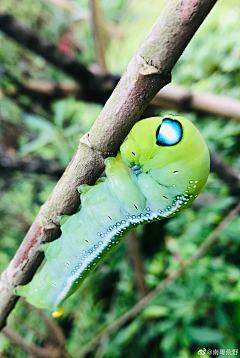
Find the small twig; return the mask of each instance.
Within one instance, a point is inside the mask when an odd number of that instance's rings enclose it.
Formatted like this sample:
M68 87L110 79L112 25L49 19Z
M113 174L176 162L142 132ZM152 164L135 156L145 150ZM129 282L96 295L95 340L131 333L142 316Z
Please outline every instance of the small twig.
M5 156L1 157L0 155L0 164L1 176L6 175L4 174L9 175L10 172L17 171L25 172L27 173L44 174L58 178L60 178L64 171L64 169L52 161L38 160L40 161L34 160L30 161L18 160L13 160L15 159L8 157L10 156Z
M92 19L93 34L95 46L96 58L97 62L99 65L101 69L102 74L107 74L107 69L105 59L105 49L106 45L105 44L104 21L102 10L99 3L99 0L90 0Z
M240 101L226 96L207 93L196 93L182 87L171 84L165 87L159 92L151 102L151 104L161 108L174 109L181 112L192 111L199 111L203 113L220 116L227 118L234 119L240 122Z
M84 86L86 94L90 92L92 96L101 97L101 86L103 90L103 83L100 78L97 78L87 67L70 56L64 53L55 45L40 37L29 29L25 27L12 15L0 9L0 29L13 39L30 50L41 56L49 62L59 68Z
M19 345L29 354L39 358L55 358L59 357L59 350L56 348L48 349L50 348L42 348L34 344L28 342L15 331L9 327L5 327L2 331L3 334L12 341Z
M140 298L142 298L147 295L148 292L144 276L144 267L140 251L139 242L136 234L136 230L132 230L128 235L129 236L129 240L127 240L128 244L128 248L133 265L136 281L136 283L138 290Z
M27 331L32 331L39 339L43 340L45 337L44 333L39 331L38 327L36 326L31 325L27 322L25 317L18 316L15 314L13 314L13 318L15 322L16 322L18 326L24 327Z
M210 153L210 166L211 172L213 172L228 185L230 189L230 193L233 195L239 195L240 193L240 173L239 173L230 166L226 165L221 158L217 157L217 156Z
M95 358L102 358L104 355L104 351L109 339L107 335L107 337L103 336L102 336L101 340L100 340L98 348L94 357Z
M150 103L149 107L157 107L175 110L180 112L197 111L207 114L221 116L223 117L240 121L240 101L226 96L204 93L199 93L193 92L183 87L171 84L169 84L159 91ZM69 83L70 82L57 83L53 83L46 81L39 81L33 80L22 84L20 87L16 87L17 93L25 94L33 98L43 97L48 98L49 101L70 96L71 95L78 99L83 99L85 98L82 86ZM121 78L117 75L109 75L116 83ZM88 97L88 101L94 101L94 98Z
M14 16L0 9L0 28L3 32L23 46L41 56L47 61L63 71L69 76L70 76L76 81L80 83L84 89L84 99L88 101L88 97L92 98L96 101L104 104L110 95L117 82L114 76L102 75L96 75L92 72L83 64L72 57L62 52L57 46L42 38L41 37L22 25ZM216 2L216 0L210 0Z
M238 204L227 216L209 236L205 240L192 256L177 270L173 272L164 280L153 290L147 295L142 299L131 309L104 329L96 336L85 346L80 351L78 357L83 357L89 352L93 350L100 341L103 336L108 336L118 329L123 325L144 309L154 298L162 293L169 285L186 272L188 268L192 266L199 258L203 256L212 245L217 241L219 236L230 222L239 214L240 210L240 204Z
M55 345L59 347L64 347L65 343L65 337L61 329L53 318L47 314L44 310L38 308L30 304L26 301L24 301L27 306L31 309L35 311L42 319L45 323L48 328L48 330L50 334L51 342Z

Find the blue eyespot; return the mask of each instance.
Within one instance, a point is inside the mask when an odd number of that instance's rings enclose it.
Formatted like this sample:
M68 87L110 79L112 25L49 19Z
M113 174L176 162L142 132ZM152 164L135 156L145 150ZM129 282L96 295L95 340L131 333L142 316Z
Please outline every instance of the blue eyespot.
M158 128L156 132L156 144L160 146L171 146L175 145L181 141L183 134L183 129L181 124L178 120L174 120L169 118L164 118L161 124Z

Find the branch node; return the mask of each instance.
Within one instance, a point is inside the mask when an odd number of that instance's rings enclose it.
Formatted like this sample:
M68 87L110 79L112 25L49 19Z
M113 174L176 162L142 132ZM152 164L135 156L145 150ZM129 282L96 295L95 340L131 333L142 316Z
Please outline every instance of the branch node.
M149 75L161 74L163 73L162 69L159 69L153 64L151 59L149 58L145 59L143 56L137 55L136 54L136 58L139 69L139 73L144 76Z
M41 212L41 223L43 228L43 232L45 230L54 230L55 228L60 226L60 225L57 220L56 223L52 218L47 215L44 214L44 212Z
M110 153L101 151L91 144L90 137L90 132L87 133L81 137L80 142L82 144L90 149L95 153L97 154L101 161L104 161L105 159Z
M7 278L7 270L6 270L0 275L1 285L3 289L6 289L12 292L14 288L14 285L10 283L8 279Z
M94 149L93 148L91 144L89 139L90 133L88 132L80 138L80 143L81 143L86 146L90 148L90 149Z

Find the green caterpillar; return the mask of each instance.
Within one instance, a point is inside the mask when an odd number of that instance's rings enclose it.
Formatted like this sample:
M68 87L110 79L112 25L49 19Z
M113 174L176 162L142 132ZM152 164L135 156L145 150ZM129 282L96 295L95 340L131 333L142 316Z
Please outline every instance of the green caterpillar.
M135 226L144 223L174 216L193 202L206 182L209 172L210 161L207 147L201 134L191 122L180 116L168 115L162 118L158 117L149 118L139 122L133 127L116 157L110 157L105 160L106 172L106 178L98 179L94 186L81 185L79 189L81 196L81 202L80 211L69 217L63 216L61 223L62 234L60 238L50 243L43 244L41 248L45 253L46 261L40 272L36 274L31 282L24 286L19 286L15 289L15 293L26 297L27 301L38 307L53 310L53 316L60 316L63 312L63 302L76 291L83 281L96 267L118 244L124 235Z

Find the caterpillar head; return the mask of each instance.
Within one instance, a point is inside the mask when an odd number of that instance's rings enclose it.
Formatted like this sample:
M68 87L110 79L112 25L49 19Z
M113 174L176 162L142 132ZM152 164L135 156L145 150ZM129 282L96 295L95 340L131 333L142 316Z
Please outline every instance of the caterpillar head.
M143 120L135 124L128 136L120 148L121 154L125 164L132 168L137 168L136 174L147 173L158 182L162 185L169 186L176 186L180 184L181 188L187 190L186 185L191 181L189 184L195 184L194 193L198 193L206 182L209 172L210 161L209 160L209 153L205 142L202 136L195 126L190 121L183 117L171 115L167 115L163 117L154 117Z

